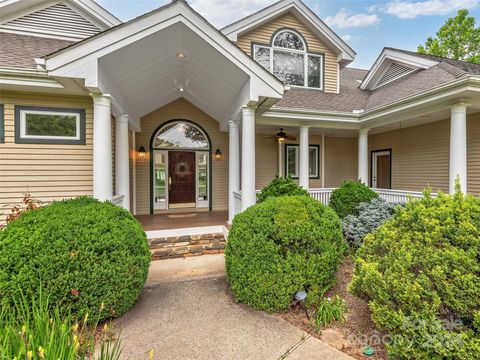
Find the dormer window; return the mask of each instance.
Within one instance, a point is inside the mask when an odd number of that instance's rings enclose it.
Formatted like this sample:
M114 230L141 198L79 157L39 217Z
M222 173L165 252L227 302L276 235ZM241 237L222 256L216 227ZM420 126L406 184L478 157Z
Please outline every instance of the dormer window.
M301 35L294 31L289 29L279 31L273 35L270 46L255 44L253 48L254 54L254 59L271 72L287 85L319 89L323 89L323 54L312 53L308 52L307 44Z

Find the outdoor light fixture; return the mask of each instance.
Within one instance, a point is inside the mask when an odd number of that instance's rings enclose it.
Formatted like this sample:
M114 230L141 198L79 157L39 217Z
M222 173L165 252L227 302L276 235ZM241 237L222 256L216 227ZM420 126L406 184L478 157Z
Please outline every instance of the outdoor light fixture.
M180 51L177 51L176 56L178 59L182 59L180 60L186 59L186 55L183 51L179 50Z
M140 147L137 152L138 156L139 159L141 160L145 159L146 155L146 151L144 147L145 146L140 146Z
M217 148L214 155L215 159L215 160L219 161L222 160L222 153L219 148Z
M306 299L307 295L308 294L304 291L298 291L295 295L295 303L300 303L303 307L305 312L308 319L309 321L310 319L310 318L307 307L305 305L304 300Z
M179 90L180 92L184 92L184 88L182 87L180 87Z
M287 138L287 134L283 131L285 129L283 128L278 129L280 130L276 135L276 137L279 143L284 143Z

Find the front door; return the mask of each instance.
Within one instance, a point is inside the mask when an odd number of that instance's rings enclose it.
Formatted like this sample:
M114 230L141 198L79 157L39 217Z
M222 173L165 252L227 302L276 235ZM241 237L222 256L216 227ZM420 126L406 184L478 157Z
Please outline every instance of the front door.
M195 179L196 175L195 168L195 152L181 151L168 151L169 197L169 208L179 208L196 207L195 199L196 187Z
M385 150L381 151L376 151L372 152L372 187L376 188L385 189L391 189L391 150Z

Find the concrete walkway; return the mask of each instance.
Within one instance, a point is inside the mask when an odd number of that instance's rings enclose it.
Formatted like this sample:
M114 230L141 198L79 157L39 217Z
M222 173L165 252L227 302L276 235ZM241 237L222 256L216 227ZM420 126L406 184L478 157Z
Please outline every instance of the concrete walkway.
M253 310L245 305L235 303L228 286L224 270L223 254L188 258L157 261L152 263L146 286L134 308L115 322L115 329L122 329L123 359L149 359L149 350L154 349L154 359L210 360L221 359L253 359L257 360L298 359L326 360L331 359L347 360L352 358L315 338L309 336L280 317Z

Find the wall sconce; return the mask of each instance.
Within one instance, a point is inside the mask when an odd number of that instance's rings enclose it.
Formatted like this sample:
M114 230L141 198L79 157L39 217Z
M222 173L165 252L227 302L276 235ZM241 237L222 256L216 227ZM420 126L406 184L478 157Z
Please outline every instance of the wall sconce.
M214 155L215 160L218 161L222 160L222 153L219 148L217 148Z
M144 147L145 146L140 146L137 152L138 159L140 160L144 160L146 156L146 151Z

